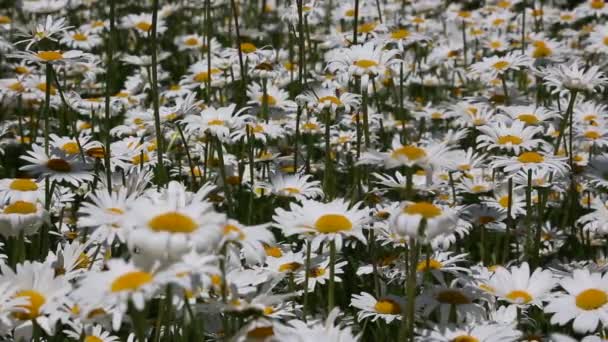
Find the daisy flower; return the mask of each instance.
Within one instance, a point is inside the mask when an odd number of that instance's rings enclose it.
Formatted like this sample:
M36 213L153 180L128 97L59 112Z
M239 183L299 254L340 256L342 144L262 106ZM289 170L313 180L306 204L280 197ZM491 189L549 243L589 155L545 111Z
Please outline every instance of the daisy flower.
M387 153L383 152L378 152L372 151L363 153L358 163L363 164L368 164L372 165L381 162L389 169L401 166L405 166L409 167L418 166L425 169L433 169L451 165L451 161L446 157L451 148L444 143L431 142L426 144L414 144L402 145L397 137L392 143L392 148Z
M139 311L143 310L146 300L150 299L156 292L159 285L154 272L140 268L129 262L119 259L111 259L106 262L107 267L107 271L99 272L87 272L80 284L73 294L76 299L80 302L88 303L97 307L110 306L115 307L112 311L112 328L117 331L122 323L124 315L127 313L129 302L132 302L135 308Z
M215 212L211 204L204 198L210 190L209 186L201 188L196 194L188 192L182 184L172 180L162 192L154 193L138 198L127 213L125 220L129 228L126 238L128 246L139 251L138 257L149 260L175 260L193 249L200 251L215 247L221 238L223 225L225 220L223 215Z
M121 27L129 29L133 29L141 35L148 35L152 27L152 14L143 13L141 14L130 14L122 18L121 23ZM163 18L158 18L156 30L158 34L161 34L167 30L167 28L164 22Z
M292 320L288 322L289 325L283 328L281 327L275 327L276 331L276 335L279 340L288 341L315 342L324 341L342 341L347 342L356 341L360 338L353 334L352 328L348 327L343 328L339 325L336 325L336 320L340 313L340 309L335 307L328 315L324 322L313 322L309 324L299 320Z
M189 115L184 118L183 121L186 125L185 129L187 133L209 134L218 138L223 141L228 141L232 129L240 127L244 124L244 119L249 115L242 115L249 109L245 107L235 112L236 104L232 104L228 106L216 108L210 106L201 111L199 115Z
M279 196L286 197L290 197L299 200L322 197L323 192L319 185L320 185L320 181L310 179L312 175L306 175L298 173L291 175L280 173L274 173L271 177L270 183L272 192Z
M6 178L0 180L0 202L14 201L19 200L28 200L34 202L44 200L44 184L34 179L28 178Z
M61 318L62 314L59 310L65 303L67 299L67 295L72 289L68 281L62 276L56 276L54 270L49 263L45 263L25 261L25 262L16 266L16 271L5 265L0 265L1 272L0 283L8 282L14 285L16 289L15 298L25 298L29 303L16 307L20 309L12 314L19 325L28 324L28 321L33 320L48 334L53 335L56 322Z
M250 99L249 104L255 104L261 107L265 104L271 109L278 109L289 112L294 112L297 108L297 104L293 101L289 99L289 94L285 91L273 84L269 84L265 92L259 83L251 83L247 89L247 94Z
M510 269L502 268L497 269L492 276L488 284L494 289L493 294L502 300L521 306L526 306L530 305L541 306L544 299L550 295L551 289L556 285L551 271L538 268L531 274L528 262L523 262L520 267L514 266L510 267Z
M501 57L496 56L486 57L481 61L471 65L471 69L474 74L480 75L488 79L494 79L502 76L507 72L513 70L521 70L530 67L531 63L531 59L528 57L515 52L510 53Z
M229 241L233 243L227 245L231 248L235 248L240 251L248 264L262 263L266 256L264 245L274 244L274 237L272 233L268 228L268 224L265 224L253 226L246 226L233 219L229 219L223 227L223 232L222 245Z
M404 202L395 212L391 213L391 228L392 232L399 236L425 241L429 241L440 235L450 233L454 230L457 219L457 213L454 209L423 201L417 202Z
M549 169L560 174L565 174L569 168L566 161L566 158L561 157L557 157L541 151L532 151L519 152L519 155L511 157L497 156L494 157L491 163L491 168L503 168L504 172L509 173L518 172L522 170L526 171L541 168Z
M37 52L25 51L21 51L8 55L8 57L17 58L21 60L40 64L67 65L73 64L79 62L87 61L89 57L81 51L77 50L60 51L58 50L40 50Z
M80 156L76 155L71 155L59 149L53 148L48 155L43 147L37 144L32 144L32 150L27 152L27 154L21 158L31 164L23 166L20 169L42 178L48 176L51 182L65 182L77 186L84 182L92 181L94 177L90 171L90 167L87 163L83 163Z
M597 89L602 90L604 85L607 81L607 78L597 65L593 65L587 69L582 66L578 60L573 60L569 65L565 64L559 64L555 66L549 67L540 71L540 75L544 78L544 83L547 87L551 88L553 93L559 93L561 94L573 91L584 91L593 92Z
M359 310L357 314L357 319L361 321L371 316L371 321L374 322L380 318L389 324L395 320L401 320L403 316L402 312L405 308L405 302L403 298L391 295L378 299L366 292L362 292L359 294L353 294L351 300L351 306Z
M452 310L455 310L457 322L462 323L470 320L481 319L485 313L482 305L475 301L482 300L486 300L484 293L474 287L466 286L458 286L458 279L454 279L451 286L441 285L425 288L421 295L417 299L417 304L421 307L423 317L429 317L433 312L438 311L439 321L443 324L447 323Z
M478 148L497 149L512 151L517 155L522 151L533 150L538 148L547 149L549 144L544 140L539 138L534 137L542 134L543 130L541 127L533 126L527 126L523 121L513 121L511 125L499 121L483 126L477 128L481 133L476 140Z
M312 200L302 200L301 204L290 202L289 211L279 208L276 209L273 218L276 227L280 228L288 236L299 234L302 235L312 235L312 249L316 250L324 241L335 240L338 251L342 245L342 239L352 237L366 244L366 239L363 233L362 229L369 219L369 213L367 209L361 208L360 202L351 206L343 199L336 199L328 203L325 203Z
M498 108L506 114L509 118L513 120L517 120L523 122L528 125L538 125L548 121L550 119L558 117L558 114L553 111L547 109L543 107L538 107L531 105L525 106L502 106Z
M543 310L547 313L554 314L551 318L551 323L562 326L571 321L573 330L578 333L594 332L597 328L598 324L606 325L608 322L608 297L607 293L608 289L608 276L597 273L592 273L586 269L575 269L571 276L563 278L559 283L565 292L555 293Z
M348 113L353 109L358 107L360 104L360 97L359 95L346 92L339 92L338 90L331 88L320 88L313 91L307 91L298 96L297 100L306 104L310 111L321 112L325 109L329 109L331 113L335 114L338 109L342 109Z
M323 285L330 280L330 259L326 257L321 256L311 259L310 269L308 271L308 292L313 292L318 284ZM338 276L344 273L343 267L347 265L348 261L342 261L340 262L336 262L334 266L334 281L340 282L343 280ZM306 280L305 276L306 270L301 270L296 273L295 280L296 284L304 284Z
M456 327L452 326L442 327L438 326L433 330L424 330L420 332L420 336L416 337L416 341L446 342L465 341L501 342L504 341L517 341L523 334L511 326L485 322L476 322L464 326Z
M66 45L71 48L89 51L98 46L102 44L103 40L100 36L94 34L90 34L85 31L72 31L74 32L65 33L62 39L61 38L61 43Z
M36 201L34 202L23 200L17 200L4 205L0 211L0 235L7 237L17 237L22 234L26 236L35 234L42 225L50 222L50 216L41 203Z

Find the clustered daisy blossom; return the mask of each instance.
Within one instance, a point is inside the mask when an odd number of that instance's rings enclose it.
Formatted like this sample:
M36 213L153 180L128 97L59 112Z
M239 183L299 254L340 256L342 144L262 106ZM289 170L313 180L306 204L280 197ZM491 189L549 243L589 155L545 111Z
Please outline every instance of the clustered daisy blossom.
M559 1L492 0L488 1L392 0L122 1L21 0L0 9L0 339L10 341L73 341L96 342L139 341L441 341L445 342L518 341L605 341L608 333L608 113L607 104L608 4L605 0Z

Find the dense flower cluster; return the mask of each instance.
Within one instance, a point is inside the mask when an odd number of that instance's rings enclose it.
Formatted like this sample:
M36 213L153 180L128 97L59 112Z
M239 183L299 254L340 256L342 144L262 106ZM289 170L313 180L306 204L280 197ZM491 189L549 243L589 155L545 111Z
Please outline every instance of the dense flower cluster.
M484 342L505 341L605 341L608 330L608 149L608 109L607 104L608 4L601 0L568 1L500 0L477 1L405 0L106 0L0 0L0 39L0 339L19 341L404 341Z

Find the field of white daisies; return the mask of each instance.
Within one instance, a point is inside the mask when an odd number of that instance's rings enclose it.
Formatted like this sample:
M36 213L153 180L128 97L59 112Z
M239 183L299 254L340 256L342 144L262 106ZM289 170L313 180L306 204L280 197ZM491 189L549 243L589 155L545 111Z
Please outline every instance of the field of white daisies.
M608 2L595 0L0 0L0 340L65 342L169 341L300 342L400 341L487 342L510 341L595 342L608 340Z

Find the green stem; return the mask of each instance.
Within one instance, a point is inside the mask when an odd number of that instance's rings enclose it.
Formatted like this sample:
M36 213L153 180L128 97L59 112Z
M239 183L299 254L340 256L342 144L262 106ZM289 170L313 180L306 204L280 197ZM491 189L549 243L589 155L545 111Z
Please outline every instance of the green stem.
M309 278L311 259L311 242L308 238L306 241L306 249L305 272L304 290L303 307L303 318L305 322L308 312L308 296L309 292L308 290Z
M159 108L158 78L157 71L157 32L158 10L158 0L153 0L153 12L151 34L151 43L152 47L151 56L151 78L152 86L151 84L153 105L155 124L155 128L157 152L157 174L159 187L163 185L167 182L167 177L163 162L164 144L161 126Z
M106 174L107 190L111 193L112 186L111 182L112 178L111 163L111 142L110 131L112 127L111 118L110 100L111 78L113 74L113 51L115 27L115 0L109 0L110 10L110 29L106 52L107 56L107 68L105 90L105 117L106 131L104 157L105 168Z
M335 304L335 273L336 251L335 240L331 240L330 243L330 256L329 254L330 259L329 264L330 270L330 274L328 290L328 313L334 308Z

